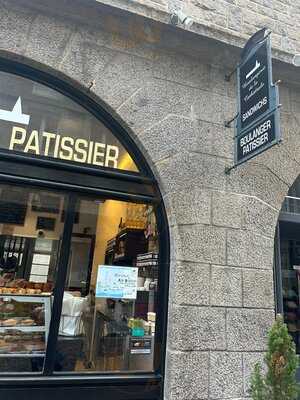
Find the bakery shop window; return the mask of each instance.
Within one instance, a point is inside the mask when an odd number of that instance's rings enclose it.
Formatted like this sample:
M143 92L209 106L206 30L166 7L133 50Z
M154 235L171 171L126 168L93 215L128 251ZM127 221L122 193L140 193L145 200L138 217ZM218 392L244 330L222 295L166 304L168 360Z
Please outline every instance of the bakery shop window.
M97 104L74 88L67 89L68 83L51 82L60 87L56 90L28 78L32 76L42 82L46 76L38 71L30 72L13 64L14 73L24 73L27 77L0 71L0 334L0 375L19 373L45 375L97 373L128 373L161 371L164 339L167 283L168 234L163 207L155 180L143 157L123 128Z
M277 227L277 233L275 251L275 263L277 267L277 280L279 275L281 282L278 282L277 287L278 296L280 296L279 302L278 311L283 313L288 329L296 344L297 353L300 354L300 305L299 301L300 295L300 176L290 189L282 206ZM279 291L281 288L281 294Z
M133 172L137 172L138 168L128 152L106 125L85 109L66 96L44 85L23 77L0 71L0 150L12 155L17 154L41 160L58 160L63 163L85 167L100 169L124 170Z
M64 195L30 188L7 185L0 185L0 372L37 372L42 370L48 335L51 316L51 300L56 281L56 277L64 223L60 216L64 213L65 199Z
M79 197L76 206L76 220L73 229L70 256L70 260L64 294L57 348L57 360L55 366L56 371L133 371L140 370L149 371L153 370L154 340L157 303L158 269L158 251L156 223L153 206L137 203L91 198ZM78 232L78 225L85 221L84 234Z
M42 373L45 365L51 325L58 284L64 288L61 303L59 326L55 342L53 366L54 372L104 372L153 371L154 365L156 318L158 303L159 249L155 207L151 204L123 201L96 196L73 195L76 201L73 210L72 226L67 226L67 215L69 211L69 194L23 186L3 184L0 188L0 372L29 372ZM66 244L68 240L68 259L63 267L61 255ZM59 282L61 268L65 268L65 282Z

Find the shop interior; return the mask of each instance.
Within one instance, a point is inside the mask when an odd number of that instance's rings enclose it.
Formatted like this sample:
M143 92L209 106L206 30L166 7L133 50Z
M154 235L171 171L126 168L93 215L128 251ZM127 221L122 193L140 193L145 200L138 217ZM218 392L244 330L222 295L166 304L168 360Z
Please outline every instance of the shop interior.
M158 272L158 236L154 209L152 205L107 199L83 197L78 196L74 220L56 352L55 372L153 371L154 342L157 302ZM44 363L57 273L60 267L60 250L64 245L62 238L65 225L66 206L67 202L65 194L11 185L0 185L0 372L42 372ZM102 275L104 268L113 276L122 276L118 281L109 280L104 285ZM128 272L133 278L127 281ZM99 293L98 286L103 288ZM109 297L111 293L119 293Z
M298 354L300 349L300 323L299 300L300 256L300 226L297 224L283 222L280 223L282 236L281 241L282 276L283 288L283 304L285 321L287 324L289 332L295 340Z
M278 224L278 232L280 244L279 261L281 270L284 320L287 325L290 334L293 338L296 345L296 349L298 354L300 353L300 305L299 301L300 297L300 179L298 178L295 183L290 189L288 195L285 199L281 211Z

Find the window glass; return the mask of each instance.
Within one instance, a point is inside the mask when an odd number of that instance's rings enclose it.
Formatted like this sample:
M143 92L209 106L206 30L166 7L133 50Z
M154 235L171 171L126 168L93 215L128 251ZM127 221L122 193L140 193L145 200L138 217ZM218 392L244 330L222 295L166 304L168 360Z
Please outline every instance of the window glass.
M76 163L98 168L104 167L132 171L137 171L137 167L129 154L108 128L90 113L67 97L56 91L34 81L4 72L0 72L0 148L33 156L59 159L65 162Z
M8 185L0 185L0 372L40 372L43 368L51 315L52 294L55 284L64 223L62 217L64 213L65 199L61 194L31 188Z
M300 351L300 320L299 297L300 283L299 285L300 273L300 228L298 224L282 222L280 225L281 238L280 248L282 275L283 304L284 318L290 333L296 343L297 353Z
M73 230L68 270L65 288L56 354L56 371L82 372L105 371L153 371L154 340L157 304L158 264L158 240L155 216L153 206L112 200L81 198L78 201Z
M278 224L278 229L280 241L279 252L282 281L283 307L284 320L287 325L289 333L295 341L297 353L300 353L300 305L299 301L300 295L300 176L290 189L283 203Z

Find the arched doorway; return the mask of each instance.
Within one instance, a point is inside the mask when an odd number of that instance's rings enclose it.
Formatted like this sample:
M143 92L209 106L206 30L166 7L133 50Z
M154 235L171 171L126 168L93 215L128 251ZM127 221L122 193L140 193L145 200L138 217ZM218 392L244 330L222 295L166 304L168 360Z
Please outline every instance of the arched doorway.
M290 334L293 338L296 345L297 354L300 352L300 310L299 306L300 282L300 175L289 190L287 195L284 200L280 213L276 230L275 243L275 273L276 295L276 304L277 312L282 313Z
M159 189L143 156L126 131L100 106L89 97L62 81L26 66L1 60L0 69L0 276L0 392L8 398L24 397L24 391L29 391L31 396L51 398L55 389L55 396L63 399L67 387L69 396L80 399L87 391L90 398L146 396L157 398L161 395L165 342L169 242L167 224Z

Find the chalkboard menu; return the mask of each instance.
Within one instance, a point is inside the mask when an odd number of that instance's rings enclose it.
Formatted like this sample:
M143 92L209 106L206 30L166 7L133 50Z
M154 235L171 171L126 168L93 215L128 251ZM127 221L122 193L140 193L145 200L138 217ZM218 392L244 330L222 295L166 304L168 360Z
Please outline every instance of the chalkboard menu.
M54 231L55 229L55 225L56 221L55 218L48 218L39 216L37 219L36 229L42 229L50 231Z
M39 212L50 213L55 214L59 214L60 206L60 199L62 199L58 196L50 195L47 193L36 193L33 195L32 202L32 211Z
M4 186L0 194L0 223L7 224L24 225L26 215L28 200L28 192L23 188L14 188L10 186Z

